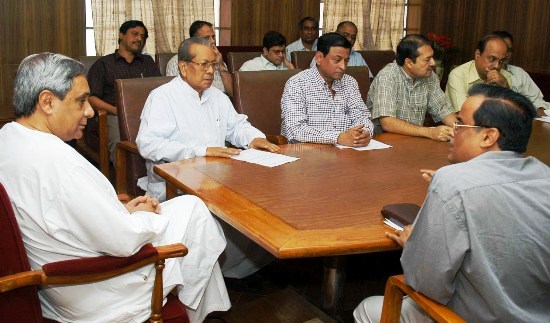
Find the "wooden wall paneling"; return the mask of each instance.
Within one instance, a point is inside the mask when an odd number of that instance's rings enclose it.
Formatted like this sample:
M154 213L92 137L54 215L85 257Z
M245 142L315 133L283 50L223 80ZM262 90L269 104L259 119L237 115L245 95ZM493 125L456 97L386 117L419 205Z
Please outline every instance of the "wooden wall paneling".
M12 95L13 77L20 61L27 56L33 53L44 52L50 52L61 53L67 56L75 58L85 54L85 5L84 0L5 0L1 2L0 21L0 76L0 125L13 120Z
M292 42L297 39L299 32L298 23L300 19L306 16L311 16L319 20L319 0L282 0L278 1L268 0L232 0L231 5L231 45L248 46L261 45L263 36L267 31L274 30L281 32L287 39L288 43Z
M550 1L542 0L502 0L497 2L489 0L458 0L454 1L422 0L422 10L421 31L423 35L431 31L438 33L444 33L451 37L456 47L461 48L461 53L451 64L459 64L472 60L479 39L495 30L506 30L514 35L514 52L513 63L531 72L550 73L550 34L548 26L550 25Z

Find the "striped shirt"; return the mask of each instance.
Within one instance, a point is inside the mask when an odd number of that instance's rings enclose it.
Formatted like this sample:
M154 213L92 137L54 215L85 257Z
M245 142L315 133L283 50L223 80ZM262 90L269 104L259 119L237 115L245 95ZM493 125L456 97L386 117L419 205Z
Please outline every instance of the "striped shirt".
M370 113L361 98L357 81L346 73L341 80L334 80L332 87L335 92L333 96L326 83L319 73L317 68L311 68L303 71L289 79L286 84L281 101L282 115L282 135L286 136L290 142L309 142L331 144L336 144L339 135L354 126L362 124L372 137L373 131L373 125L370 119Z

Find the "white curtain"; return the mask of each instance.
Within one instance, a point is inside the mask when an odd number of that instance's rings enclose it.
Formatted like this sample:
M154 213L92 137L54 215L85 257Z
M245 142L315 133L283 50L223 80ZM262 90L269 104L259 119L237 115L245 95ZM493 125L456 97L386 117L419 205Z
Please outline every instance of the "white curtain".
M355 46L355 50L372 49L382 50L391 49L395 51L399 41L403 36L404 0L325 0L324 13L324 25L323 29L327 32L335 31L339 22L346 20L354 22L358 28L358 37Z
M188 37L187 32L191 23L196 20L214 21L214 0L196 0L192 1L186 0L92 0L92 14L95 36L96 55L103 56L114 52L118 47L118 31L121 24L128 20L141 20L148 29L149 37L144 51L154 56L155 52L177 52L178 47L184 37Z

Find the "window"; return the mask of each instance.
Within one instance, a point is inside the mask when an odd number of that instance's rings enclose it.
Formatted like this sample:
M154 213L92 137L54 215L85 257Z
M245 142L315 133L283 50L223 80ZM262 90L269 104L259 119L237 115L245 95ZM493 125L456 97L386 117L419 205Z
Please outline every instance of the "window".
M91 4L91 0L85 0L86 22L86 55L89 56L96 56L96 52L94 34L92 14Z

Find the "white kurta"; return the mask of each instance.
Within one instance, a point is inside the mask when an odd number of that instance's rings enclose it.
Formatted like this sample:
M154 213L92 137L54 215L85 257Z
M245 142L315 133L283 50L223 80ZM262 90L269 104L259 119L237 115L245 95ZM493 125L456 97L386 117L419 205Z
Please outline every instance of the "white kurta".
M152 91L147 100L141 116L141 123L136 142L140 153L146 160L147 173L146 184L140 179L141 187L160 200L164 200L166 185L164 180L153 172L153 165L201 156L205 156L207 147L224 147L226 140L235 146L246 148L254 138L265 138L264 134L249 123L246 116L236 112L227 96L217 89L212 87L205 90L199 99L198 93L178 76L171 81ZM243 278L255 272L273 260L273 256L229 225L223 225L224 233L227 239L227 247L220 260L224 277Z
M171 81L152 91L145 104L141 117L141 122L136 142L140 154L145 158L148 176L146 185L140 181L140 186L151 195L156 197L160 200L165 200L165 181L153 171L153 165L201 156L205 156L207 147L224 147L227 141L238 147L247 148L249 143L255 138L265 138L264 134L249 123L246 116L237 113L227 96L217 89L212 87L205 90L199 99L198 93L178 76Z
M4 184L9 195L21 230L31 267L36 270L46 263L63 260L104 255L128 256L136 252L147 242L157 245L181 242L189 248L189 254L182 258L167 260L164 272L164 291L165 295L178 284L179 299L191 309L187 311L192 321L200 322L209 311L229 309L230 304L217 261L226 244L218 223L211 215L202 201L194 196L185 196L163 203L160 215L150 212L137 212L130 214L120 202L110 182L94 167L71 147L53 135L27 128L14 121L0 129L0 182ZM49 287L41 289L39 294L44 316L58 321L101 322L143 322L150 314L150 301L154 278L154 269L151 265L127 274L104 281L77 286Z

